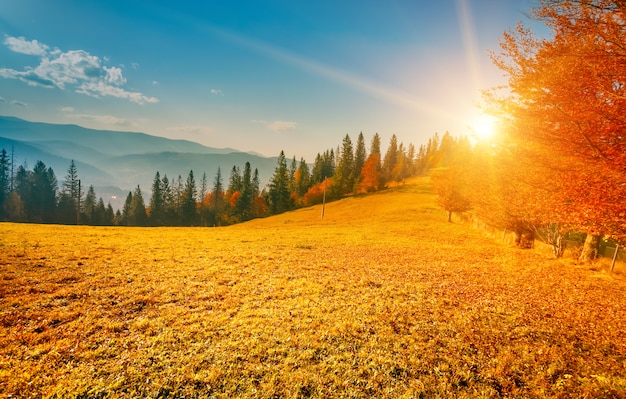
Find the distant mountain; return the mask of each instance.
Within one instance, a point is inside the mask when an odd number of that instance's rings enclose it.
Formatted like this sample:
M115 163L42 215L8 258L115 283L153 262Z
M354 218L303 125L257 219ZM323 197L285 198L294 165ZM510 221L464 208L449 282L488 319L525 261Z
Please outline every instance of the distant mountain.
M237 165L242 171L246 161L251 163L252 169L258 168L261 182L266 185L273 173L276 159L230 149L211 148L191 141L167 139L142 133L95 130L73 125L63 125L25 121L17 118L0 116L0 147L13 154L16 165L26 164L30 170L38 160L53 168L60 185L63 180L71 160L75 161L79 175L85 187L93 184L97 194L116 208L120 207L128 192L140 185L148 200L151 193L151 187L156 171L162 176L167 175L170 181L175 180L179 175L185 180L192 169L198 188L204 172L211 188L218 167L220 167L224 184L228 183L231 169Z

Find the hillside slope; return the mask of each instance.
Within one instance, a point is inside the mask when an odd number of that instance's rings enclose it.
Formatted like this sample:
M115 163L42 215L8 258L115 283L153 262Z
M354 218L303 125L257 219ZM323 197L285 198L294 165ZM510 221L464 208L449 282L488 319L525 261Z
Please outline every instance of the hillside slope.
M622 277L567 265L528 251L502 246L465 226L446 222L446 213L436 208L424 180L382 192L327 204L323 221L319 206L223 228L131 228L0 224L0 263L3 269L0 288L0 391L4 396L61 397L331 397L336 398L473 397L621 397L626 390L626 341L626 283Z

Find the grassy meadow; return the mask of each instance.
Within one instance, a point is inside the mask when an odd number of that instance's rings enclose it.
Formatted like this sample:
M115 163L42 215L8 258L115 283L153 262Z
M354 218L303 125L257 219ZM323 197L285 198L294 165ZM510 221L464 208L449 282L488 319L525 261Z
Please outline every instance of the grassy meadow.
M569 260L555 260L538 251L519 250L492 239L466 225L446 222L447 214L436 206L424 179L386 191L327 204L323 221L319 206L225 228L133 228L0 224L0 397L46 398L183 398L368 398L502 397L519 398L626 398L626 281L622 269L612 275L599 265L581 266Z

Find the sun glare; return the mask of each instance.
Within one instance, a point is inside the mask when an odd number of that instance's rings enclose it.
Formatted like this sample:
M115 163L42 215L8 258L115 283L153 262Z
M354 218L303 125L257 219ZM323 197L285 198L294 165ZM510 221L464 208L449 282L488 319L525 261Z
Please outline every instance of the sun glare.
M491 115L485 114L480 114L475 117L470 126L471 130L478 140L484 140L492 138L496 132L497 118Z

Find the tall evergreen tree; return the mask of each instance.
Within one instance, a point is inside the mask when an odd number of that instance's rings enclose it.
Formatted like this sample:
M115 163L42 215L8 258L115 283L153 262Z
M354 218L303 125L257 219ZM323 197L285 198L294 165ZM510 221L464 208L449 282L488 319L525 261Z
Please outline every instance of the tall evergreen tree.
M384 177L387 182L393 180L393 170L397 163L398 157L398 145L397 138L395 134L393 134L390 140L390 143L385 155L382 166L383 172Z
M124 204L121 214L118 219L118 224L124 226L129 226L133 225L132 214L133 198L133 194L129 191Z
M288 172L289 178L289 189L290 193L292 193L296 192L296 190L295 177L298 165L297 161L295 156L294 155L289 166Z
M59 199L59 215L62 223L79 223L80 209L82 201L82 196L77 169L75 162L72 160L66 174L62 187L61 197Z
M257 168L256 167L253 174L252 183L252 195L253 199L259 197L260 193L260 182L259 173Z
M93 221L96 210L97 202L95 190L93 185L90 185L85 197L83 204L83 212L84 216L85 217L81 218L83 224L94 224Z
M227 192L231 195L236 192L240 192L242 188L242 180L241 173L239 167L235 166L234 165L232 169L231 170Z
M212 193L212 205L211 203L212 211L212 224L218 226L222 225L223 220L224 204L224 190L220 167L218 167L214 181Z
M299 197L302 197L307 192L311 185L311 178L308 165L304 159L305 158L301 158L298 169L297 168L295 179L296 192Z
M283 151L281 151L277 161L277 165L270 181L268 195L268 200L270 211L274 214L282 213L292 208L289 189L289 174L286 159Z
M22 205L24 220L38 223L54 221L56 208L56 197L57 183L51 168L47 168L42 161L37 161L33 171L28 171L25 166L20 166L16 175L16 190L19 195Z
M165 224L165 201L163 189L163 182L161 179L159 171L157 171L154 178L152 188L152 193L149 205L150 210L149 221L150 226L159 226Z
M10 190L10 160L7 151L3 148L0 153L0 220L5 220L6 214L3 209L4 202L8 197Z
M354 161L354 169L355 185L359 185L361 178L361 172L367 158L367 154L365 144L364 137L361 131L358 137L355 150Z
M183 192L182 197L181 207L182 221L183 225L190 226L196 224L196 188L194 176L192 169L188 175Z
M91 223L93 225L107 225L106 220L106 208L103 200L100 196L97 203L92 216Z
M200 226L207 226L207 210L205 206L205 198L208 193L208 184L206 172L203 172L199 189L198 188L199 216L199 222Z
M341 152L333 178L333 184L334 196L337 197L353 192L355 178L354 171L354 154L351 139L347 133L342 142Z
M252 216L253 192L251 170L251 166L249 162L245 162L244 170L242 178L240 195L235 209L238 219L242 221L249 220Z
M145 204L141 190L140 186L138 185L133 193L130 208L130 213L131 225L138 226L143 226L147 225L147 216Z
M163 215L163 224L170 225L174 224L176 219L176 212L174 195L172 186L166 174L165 174L161 180L161 184Z

